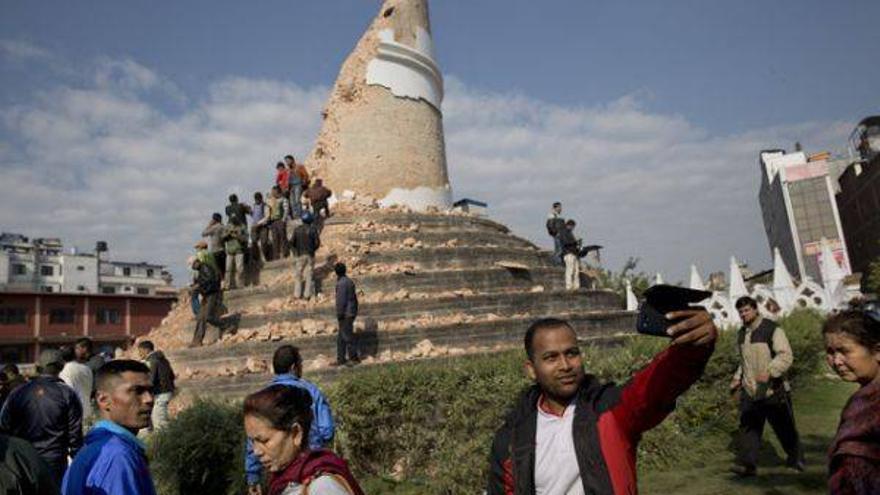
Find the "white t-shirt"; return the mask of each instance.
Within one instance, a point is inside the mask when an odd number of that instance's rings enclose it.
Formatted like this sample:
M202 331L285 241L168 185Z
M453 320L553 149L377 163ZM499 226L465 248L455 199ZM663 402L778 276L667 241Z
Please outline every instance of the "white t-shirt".
M91 413L91 398L93 387L93 374L91 370L87 365L74 361L70 361L65 364L58 377L75 391L82 405L83 413L83 419L90 417Z
M308 484L308 495L352 495L349 491L332 476L323 475L316 478ZM280 495L302 495L303 491L303 485L296 483L290 483Z
M536 495L585 495L582 483L573 442L573 421L575 413L575 404L570 404L564 411L561 417L544 411L538 406L535 457L535 481Z

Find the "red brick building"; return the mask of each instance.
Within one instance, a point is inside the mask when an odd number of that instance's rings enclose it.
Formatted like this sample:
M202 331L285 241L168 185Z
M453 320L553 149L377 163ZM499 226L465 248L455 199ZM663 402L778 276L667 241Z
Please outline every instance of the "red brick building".
M71 343L83 336L91 337L97 349L106 346L116 347L126 344L131 338L145 334L158 325L170 310L174 297L126 295L43 293L15 293L5 292L0 294L0 362L28 363L33 361L43 347L55 347Z

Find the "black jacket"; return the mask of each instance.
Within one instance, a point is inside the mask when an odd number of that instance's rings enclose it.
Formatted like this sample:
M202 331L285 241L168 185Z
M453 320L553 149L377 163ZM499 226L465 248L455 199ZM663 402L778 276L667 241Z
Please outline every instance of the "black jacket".
M542 392L535 384L524 392L508 415L503 426L496 434L492 447L490 481L486 491L490 495L504 495L506 491L499 481L507 477L506 471L516 473L514 495L528 495L534 493L535 442L537 421L537 403ZM597 424L597 417L617 403L621 390L613 384L601 384L593 375L587 375L577 395L573 429L575 454L586 493L612 493L611 483L605 462L600 449L595 447L600 445ZM503 459L507 459L511 464L505 467Z
M161 351L153 351L146 357L146 361L150 369L150 380L152 384L154 394L169 393L175 391L175 375L169 361Z
M565 219L560 216L555 216L547 219L546 225L547 231L550 236L555 237L563 230L565 229Z
M82 445L82 406L74 390L57 377L49 376L41 376L12 391L0 415L0 431L29 441L44 460L51 465L61 462L65 464L67 456L74 457Z
M0 493L9 494L57 495L60 491L48 467L35 450L27 441L21 439L0 434Z
M561 244L563 254L572 254L579 255L579 242L574 236L573 231L566 227L564 227L557 233Z
M195 292L202 295L207 295L214 294L220 291L220 286L221 284L219 274L209 265L205 263L200 263L199 266L196 278L195 287Z
M312 224L299 224L294 230L291 240L290 248L294 256L303 256L305 255L314 256L320 245L320 240L318 231Z
M358 301L354 282L346 276L343 276L338 279L336 286L336 306L337 318L356 317L358 313Z

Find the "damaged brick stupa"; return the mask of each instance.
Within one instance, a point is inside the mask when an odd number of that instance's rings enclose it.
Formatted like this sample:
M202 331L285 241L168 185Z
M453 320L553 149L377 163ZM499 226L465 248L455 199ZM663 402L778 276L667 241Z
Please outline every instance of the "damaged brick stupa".
M451 207L451 190L448 178L442 120L443 79L435 60L429 20L427 0L389 0L384 3L379 14L344 63L323 113L324 121L315 147L307 163L339 191L350 190L376 198L382 206L398 204L417 209L433 206L443 208Z
M314 176L322 177L339 196L322 232L322 246L316 258L317 297L307 301L292 298L292 263L288 258L265 264L260 285L226 292L224 299L230 315L240 318L238 332L209 336L203 348L186 349L194 324L186 292L163 324L147 336L166 352L179 373L182 388L191 392L239 397L265 383L274 349L283 342L296 344L302 351L309 378L320 381L390 361L453 356L521 346L523 332L534 318L551 315L569 319L582 339L607 339L633 328L633 313L623 310L623 301L613 292L601 290L564 291L563 268L554 264L549 253L516 236L503 225L483 217L450 209L451 191L447 173L441 111L442 78L434 60L426 0L388 0L343 66L325 109L323 127L307 164ZM361 307L356 327L365 364L353 369L327 367L335 355L336 335L332 264L345 261L358 288Z

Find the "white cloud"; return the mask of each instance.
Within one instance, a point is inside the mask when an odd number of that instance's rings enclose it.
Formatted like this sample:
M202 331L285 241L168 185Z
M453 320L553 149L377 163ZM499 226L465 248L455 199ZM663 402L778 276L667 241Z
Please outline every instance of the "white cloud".
M26 41L20 40L4 39L0 41L0 52L3 58L7 58L13 60L21 61L37 59L47 59L51 58L51 53L47 50L41 47Z
M85 87L60 87L2 111L9 138L0 145L0 222L4 229L36 236L57 235L86 249L99 239L109 241L113 258L156 261L169 264L180 278L187 253L212 212L221 210L230 191L247 197L271 184L275 160L287 153L306 157L317 134L327 88L307 89L277 81L233 77L208 83L204 97L191 102L179 97L180 107L173 115L155 103L156 93L172 99L177 88L169 79L134 61L102 59L93 65ZM846 124L807 123L716 137L679 116L654 113L642 107L643 96L633 95L597 108L565 108L522 95L486 93L449 77L444 108L450 175L456 195L488 200L494 217L512 226L516 232L547 245L542 224L551 201L564 201L567 215L577 219L586 241L605 245L608 264L617 269L629 255L642 256L645 269L662 269L668 278L683 277L687 266L695 260L704 272L725 267L730 254L762 267L769 261L757 206L757 151L763 148L789 145L798 139L811 149L839 145L849 129Z

